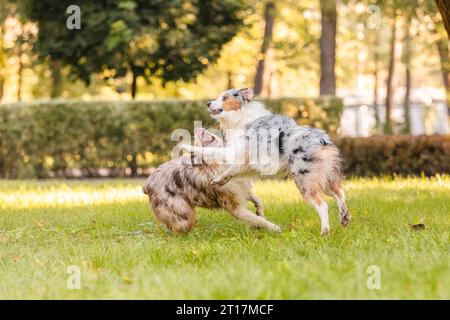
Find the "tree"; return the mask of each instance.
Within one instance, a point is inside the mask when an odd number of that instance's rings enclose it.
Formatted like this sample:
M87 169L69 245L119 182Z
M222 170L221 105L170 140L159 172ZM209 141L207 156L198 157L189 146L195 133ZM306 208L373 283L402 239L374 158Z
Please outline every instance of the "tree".
M264 7L264 33L263 40L260 53L260 57L257 63L257 69L254 81L254 90L255 94L259 95L260 94L267 95L269 91L271 70L270 69L270 64L273 57L273 40L272 42L276 7L275 2L267 1Z
M449 42L440 38L436 43L438 49L441 65L441 70L443 81L444 87L446 91L447 97L447 103L449 107L450 105L450 55Z
M40 1L22 0L24 9L28 16L37 23L39 30L36 49L42 59L50 57L51 61L60 61L64 65L70 66L73 74L88 83L92 73L100 73L106 80L130 75L130 92L133 99L137 94L139 76L150 82L152 77L161 78L164 83L180 79L186 81L193 79L210 64L216 61L220 54L220 48L234 36L242 24L242 17L247 6L245 0L199 0L195 1L179 0L164 1L158 0L149 1L145 0L77 1L81 11L81 29L69 30L66 26L66 10L73 1L67 0L58 1L44 0Z
M448 106L450 106L450 44L448 36L446 33L445 28L443 21L443 17L442 13L438 14L439 10L433 0L426 2L426 9L433 22L431 31L434 35L434 39L433 43L436 47L439 55L441 67L441 71L443 82L444 87L446 91L447 101Z
M32 48L35 38L32 25L26 21L19 11L18 5L14 2L4 0L0 2L0 67L2 67L0 70L0 100L2 99L5 81L5 71L7 63L7 59L14 57L17 62L17 89L16 96L18 101L22 101L23 79L23 73L26 68L30 67L33 59ZM15 45L12 47L5 47L5 35L7 31L6 19L11 18L16 21L15 28L8 28L10 38L14 38Z
M23 73L25 69L30 68L35 57L34 56L32 50L35 39L35 35L33 32L33 26L29 23L23 19L23 17L18 14L16 18L18 22L18 29L19 33L17 34L15 42L15 46L12 50L13 54L15 54L18 62L17 65L18 66L17 71L18 78L17 89L17 101L22 101L23 85Z
M405 121L403 131L407 134L411 134L410 108L410 101L412 82L411 70L412 66L412 50L411 27L411 20L412 18L410 14L406 19L405 28L404 44L403 57L403 61L405 68L405 84L404 109L404 115Z
M5 73L7 62L7 49L5 46L6 21L7 18L12 15L15 10L13 5L8 1L0 1L0 103L3 98L6 79L6 75Z
M335 67L336 45L337 17L336 0L320 0L321 18L321 26L322 28L320 40L320 61L321 65L320 86L320 95L336 95L336 89Z
M52 85L52 87L50 93L50 97L52 98L56 98L61 96L63 88L62 69L62 65L61 61L55 60L49 58L49 65L51 73Z
M405 35L403 42L405 45L403 53L403 62L405 66L405 82L406 90L404 100L405 122L404 131L410 131L409 115L412 78L411 71L411 64L413 45L411 44L412 38L410 34L410 26L412 18L417 18L417 11L423 0L378 0L377 4L384 12L386 16L390 17L391 29L391 33L388 68L388 75L386 85L386 89L385 108L386 106L385 118L384 133L389 134L393 133L392 113L395 105L395 96L398 67L402 42L400 26L401 22L405 21Z
M442 17L447 34L450 40L450 2L447 0L436 0L436 3L438 7Z
M398 26L399 21L396 8L393 11L392 26L389 63L387 83L386 86L386 103L385 101L386 109L385 124L385 128L384 132L387 134L393 134L392 113L395 103L394 99L395 87L396 74L397 70L399 37Z
M449 45L450 45L448 38L445 37L445 33L443 29L441 20L437 20L436 16L434 16L434 32L436 36L436 46L439 54L441 67L441 71L444 87L446 91L447 99L447 103L450 107L450 49Z
M4 93L5 79L4 71L6 68L6 58L4 44L4 24L3 15L1 11L0 12L0 102L2 101Z
M380 112L378 107L379 95L379 76L380 64L381 56L379 47L380 45L380 39L379 32L375 32L375 47L373 51L373 57L374 61L373 72L374 83L373 94L373 103L375 111L375 122L376 122L375 126L376 132L381 132L381 117Z

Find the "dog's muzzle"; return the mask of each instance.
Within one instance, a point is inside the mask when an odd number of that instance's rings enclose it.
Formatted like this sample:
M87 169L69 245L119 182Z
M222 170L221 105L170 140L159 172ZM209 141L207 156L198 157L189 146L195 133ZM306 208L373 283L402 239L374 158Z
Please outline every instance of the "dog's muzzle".
M211 115L217 115L221 113L224 110L220 108L216 109L211 108L211 102L210 102L206 105L208 105L208 110Z
M221 113L224 110L221 108L212 108L212 101L211 101L206 104L208 106L208 110L211 115L214 116L215 116Z
M221 114L220 113L224 110L222 109L213 109L215 110L210 109L210 114L215 115Z

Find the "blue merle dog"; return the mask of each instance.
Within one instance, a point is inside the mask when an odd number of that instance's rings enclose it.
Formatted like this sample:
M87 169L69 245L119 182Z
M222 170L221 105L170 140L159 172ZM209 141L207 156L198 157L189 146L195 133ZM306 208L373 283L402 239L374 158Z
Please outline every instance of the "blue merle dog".
M321 235L327 235L330 231L328 207L323 195L329 195L335 198L338 205L340 222L342 226L346 227L350 220L350 215L346 205L344 191L341 184L342 176L342 162L339 150L326 133L322 130L306 126L298 126L293 119L269 112L262 103L253 100L254 94L252 88L226 90L216 99L208 103L208 109L212 117L218 120L225 138L225 148L205 148L187 145L181 145L182 149L193 154L200 155L205 159L211 158L217 161L227 161L224 159L235 159L229 163L226 170L214 177L211 183L222 185L228 182L231 178L257 172L261 173L266 169L267 163L277 165L277 170L287 169L303 197L316 209L321 221ZM270 149L269 162L255 161L250 161L248 141L252 141L258 146L267 146L267 132L269 132L269 145L277 144L275 151Z

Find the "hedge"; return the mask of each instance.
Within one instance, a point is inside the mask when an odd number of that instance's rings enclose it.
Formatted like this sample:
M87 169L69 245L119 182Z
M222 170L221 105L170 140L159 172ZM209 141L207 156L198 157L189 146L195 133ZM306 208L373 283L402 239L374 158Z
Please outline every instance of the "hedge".
M344 170L347 175L362 176L422 175L431 176L438 174L450 174L450 135L435 135L431 136L376 136L368 138L340 138L335 141L340 148L344 159Z
M0 105L0 178L37 178L83 176L122 176L139 173L145 173L145 169L169 158L169 151L173 149L174 144L171 140L170 133L177 128L185 128L192 132L194 120L200 120L206 128L216 125L206 111L206 101L127 101L111 102L55 101L25 104L14 104ZM319 99L288 98L264 100L268 107L275 112L287 114L297 119L299 124L307 124L323 128L335 136L339 126L343 105L340 99L331 97Z

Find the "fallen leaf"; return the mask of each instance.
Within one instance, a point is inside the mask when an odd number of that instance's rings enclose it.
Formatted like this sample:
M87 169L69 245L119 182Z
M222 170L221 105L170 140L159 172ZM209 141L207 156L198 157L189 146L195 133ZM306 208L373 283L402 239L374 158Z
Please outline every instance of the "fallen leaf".
M412 224L410 225L412 229L417 231L425 229L425 225L424 220L425 222L425 217L423 217L419 220L417 220Z
M125 282L123 283L130 284L132 283L132 278L128 276L124 276L123 275L122 280Z
M419 223L415 224L412 224L410 225L413 230L418 231L425 229L425 224L423 223Z
M39 227L42 228L45 226L43 225L42 221L34 220L33 223L34 224Z

